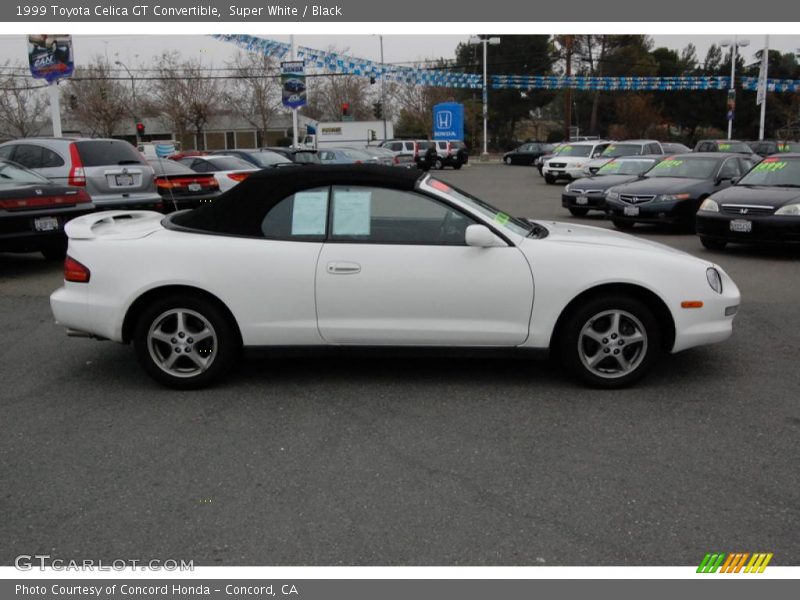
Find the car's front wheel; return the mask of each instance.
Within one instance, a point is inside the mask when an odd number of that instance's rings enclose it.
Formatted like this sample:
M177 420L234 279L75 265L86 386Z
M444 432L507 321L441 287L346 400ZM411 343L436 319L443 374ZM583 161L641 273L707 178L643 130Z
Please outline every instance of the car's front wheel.
M635 222L612 218L612 224L617 228L621 230L632 230L635 226Z
M444 168L444 164L441 158L437 158L435 161L434 166L433 168L437 170L441 170Z
M546 184L553 184L556 182L556 178L553 176L545 174L544 176Z
M230 371L236 363L241 352L241 342L235 326L228 315L216 304L202 297L187 294L170 296L153 301L140 315L135 329L134 344L138 360L147 373L158 382L166 386L178 389L198 389L209 385Z
M588 209L584 208L570 207L568 209L570 213L574 216L581 217L586 216L588 213Z
M620 388L631 384L643 376L655 361L660 352L662 340L659 324L652 311L642 302L636 298L622 295L597 296L576 308L568 315L556 341L558 345L562 362L569 371L585 382L595 387L606 388Z
M504 161L506 165L511 165L512 163L512 158L508 156L504 158Z
M711 238L704 237L700 237L701 244L706 248L712 250L723 250L727 246L727 242L723 240L719 240Z

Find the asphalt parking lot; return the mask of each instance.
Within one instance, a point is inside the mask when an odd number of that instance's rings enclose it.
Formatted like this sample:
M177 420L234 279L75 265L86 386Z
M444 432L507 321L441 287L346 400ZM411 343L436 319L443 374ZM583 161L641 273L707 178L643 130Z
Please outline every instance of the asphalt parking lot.
M331 358L270 357L250 360L230 379L212 390L179 393L160 388L139 369L130 346L69 338L52 321L47 297L61 282L61 268L36 256L0 255L0 406L4 425L0 448L0 564L13 564L15 555L42 553L65 559L193 559L197 565L695 565L707 551L774 552L773 565L800 565L800 402L800 251L731 247L722 253L705 250L694 236L641 227L634 232L718 262L738 283L744 299L731 341L667 357L633 390L601 392L578 386L548 362L495 359L341 357ZM547 186L534 169L490 164L439 173L443 178L516 215L612 227L600 217L573 218L560 205L560 186Z

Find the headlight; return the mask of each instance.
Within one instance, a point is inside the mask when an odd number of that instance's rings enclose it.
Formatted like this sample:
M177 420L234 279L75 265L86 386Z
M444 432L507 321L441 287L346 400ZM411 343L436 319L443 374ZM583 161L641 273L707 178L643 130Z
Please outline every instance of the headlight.
M716 292L720 294L722 293L722 282L720 274L718 270L712 267L709 267L706 272L708 282L711 288Z
M568 193L571 192L571 184L567 184L564 189L564 191Z
M719 206L717 202L707 197L703 202L699 208L699 211L712 212L719 212Z
M619 193L610 190L606 192L606 199L609 200L618 200L619 198Z
M790 216L800 216L800 203L795 203L791 204L788 204L778 209L775 213L775 215Z
M681 194L669 195L669 194L657 196L655 201L660 201L664 202L671 201L676 201L688 199L692 196L687 193L683 193L685 194Z

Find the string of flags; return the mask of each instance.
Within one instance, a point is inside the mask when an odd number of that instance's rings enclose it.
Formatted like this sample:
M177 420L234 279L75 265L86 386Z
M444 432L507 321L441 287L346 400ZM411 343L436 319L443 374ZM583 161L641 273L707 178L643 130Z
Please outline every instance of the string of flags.
M800 91L800 80L782 79L767 79L767 91L774 92L795 92ZM757 77L743 77L741 83L743 90L757 91L759 78Z
M489 75L489 84L492 89L545 90L574 89L578 90L631 91L728 90L731 78L725 76L671 76L667 77L629 76L622 77L594 76ZM295 49L296 59L305 61L306 67L326 72L360 76L408 84L452 88L480 89L483 84L482 76L478 74L416 67L392 65L321 50L300 46ZM247 51L260 53L282 60L288 59L291 53L291 44L244 34L213 34L214 39L234 44ZM777 92L791 92L800 91L800 80L781 80L769 79L767 90ZM741 86L744 90L757 91L758 77L741 77Z

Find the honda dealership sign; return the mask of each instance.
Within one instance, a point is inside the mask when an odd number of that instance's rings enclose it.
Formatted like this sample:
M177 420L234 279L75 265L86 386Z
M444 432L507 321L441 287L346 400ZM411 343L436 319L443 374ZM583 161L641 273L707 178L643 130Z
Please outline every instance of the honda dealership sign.
M433 138L439 140L456 140L460 141L464 139L464 105L459 103L449 102L437 104L433 108Z
M304 65L304 61L290 61L281 63L281 72L282 102L285 107L295 109L302 107L306 104L306 87Z

